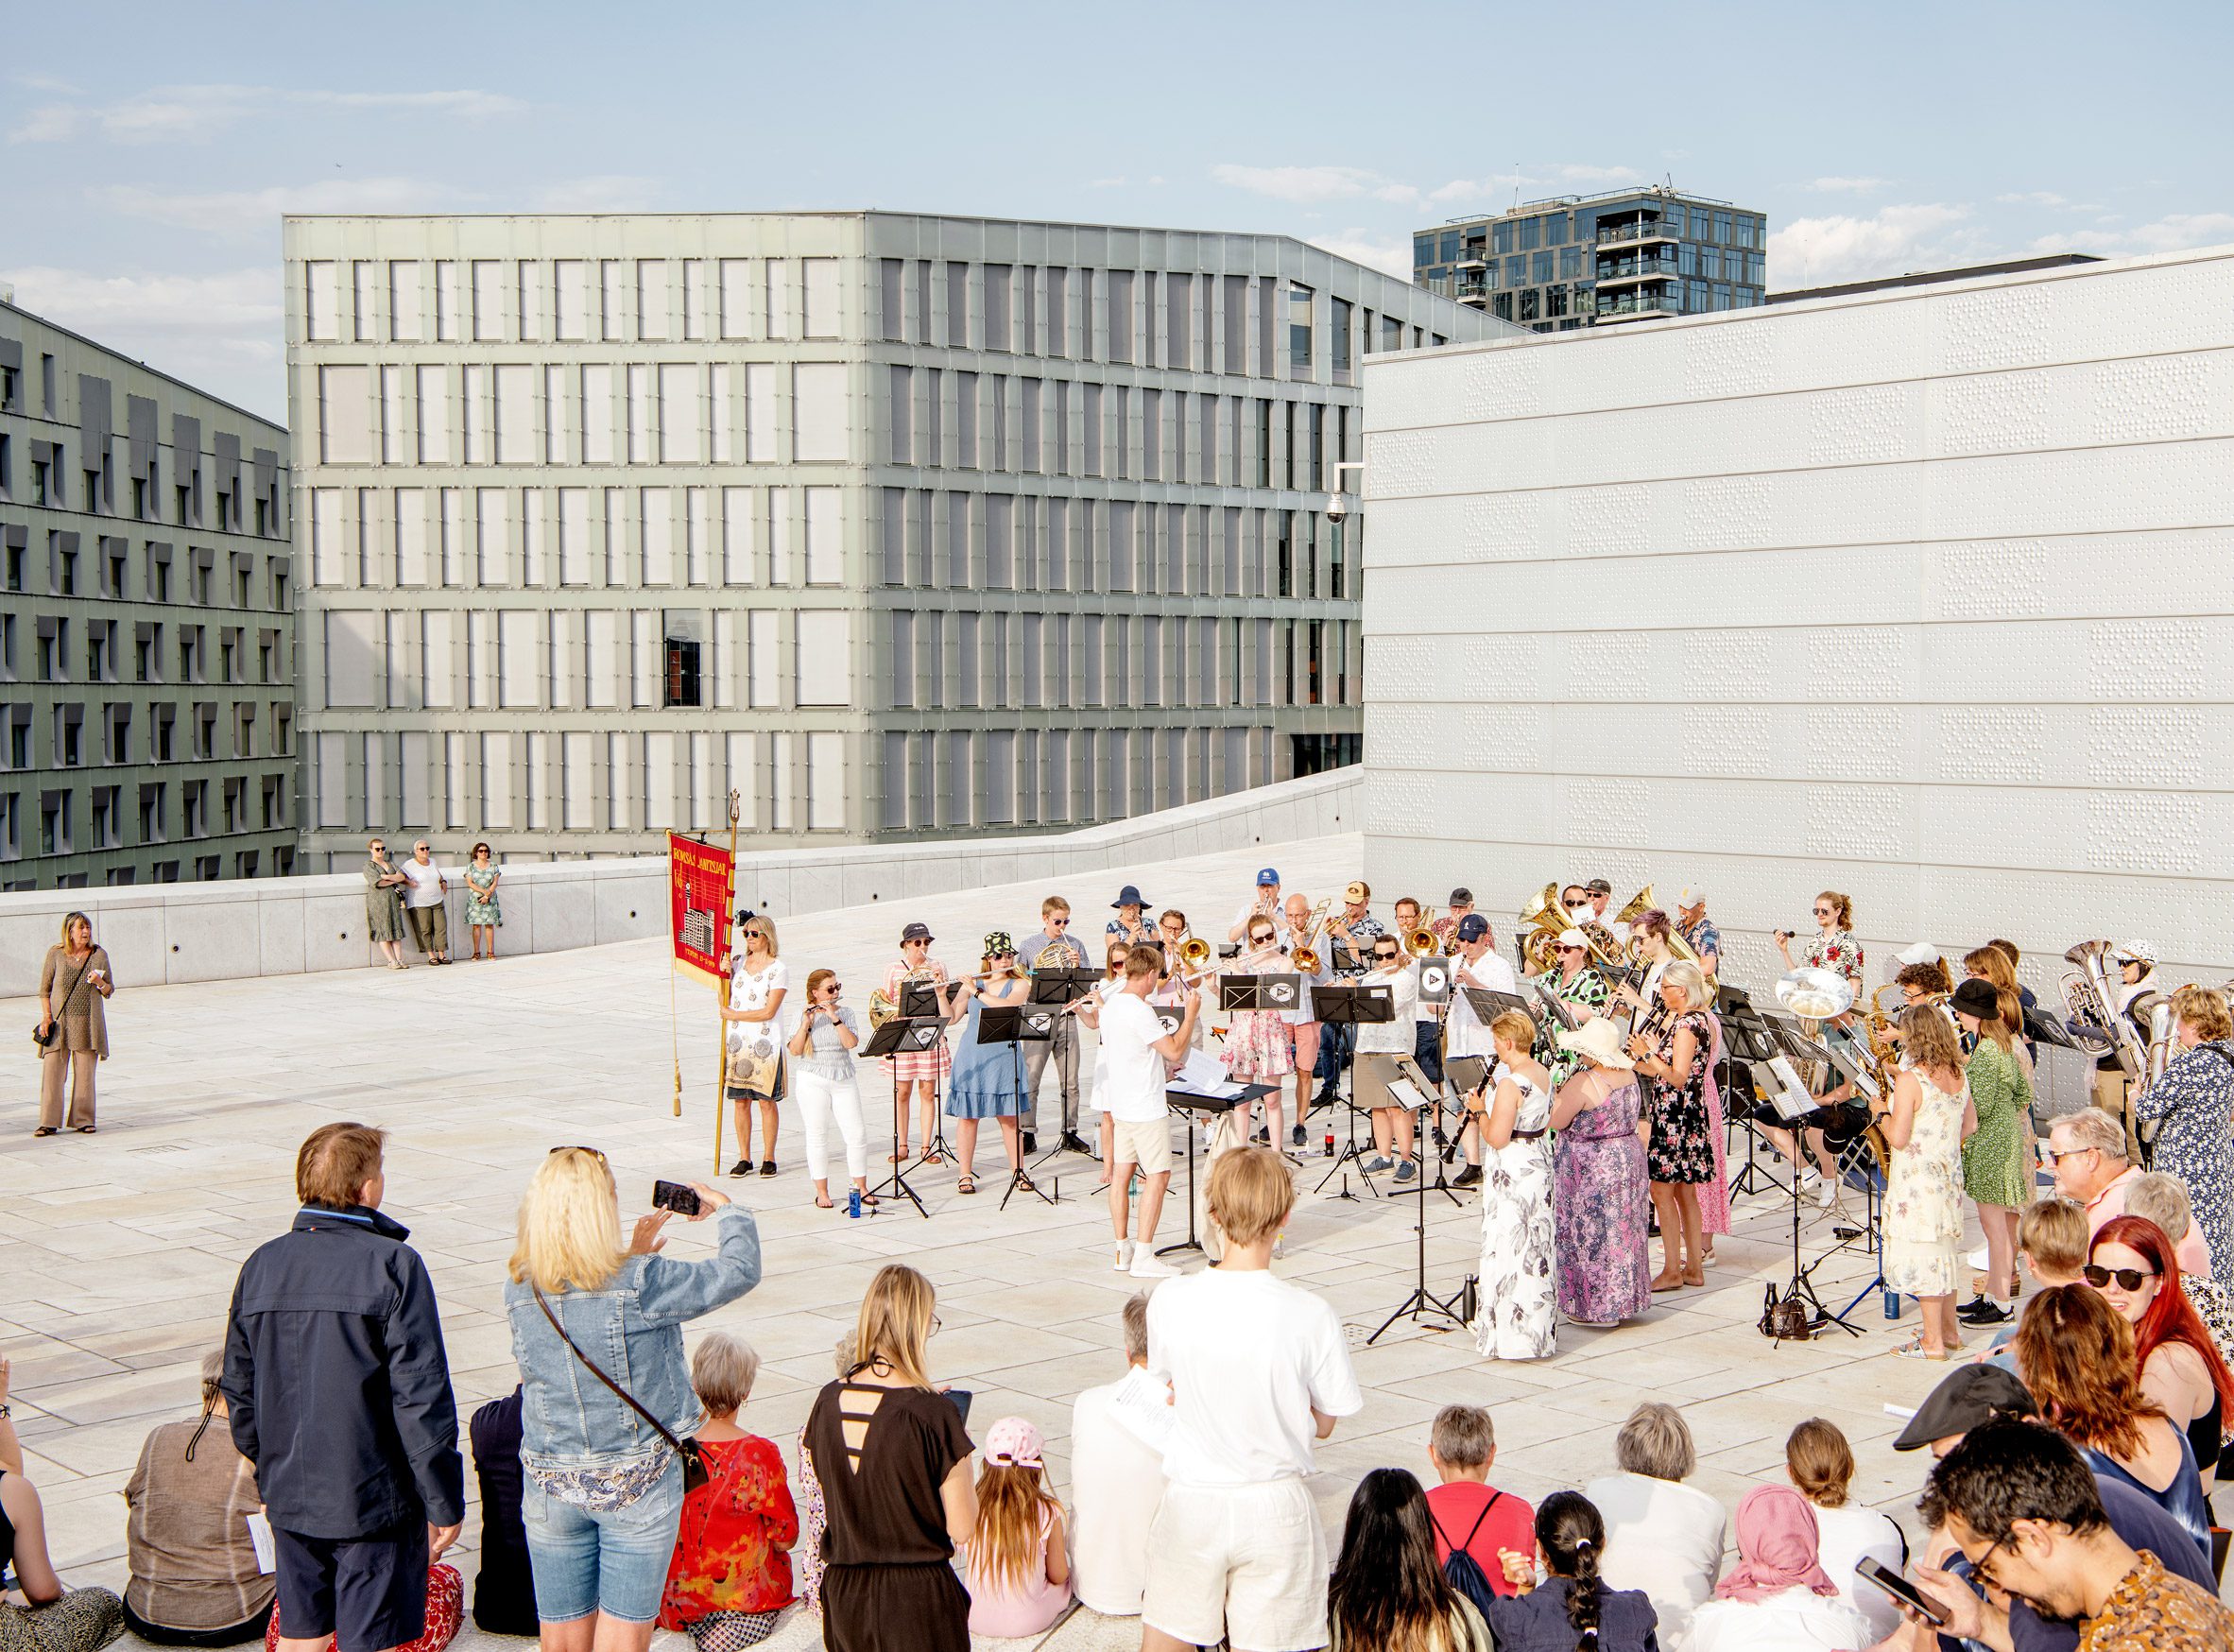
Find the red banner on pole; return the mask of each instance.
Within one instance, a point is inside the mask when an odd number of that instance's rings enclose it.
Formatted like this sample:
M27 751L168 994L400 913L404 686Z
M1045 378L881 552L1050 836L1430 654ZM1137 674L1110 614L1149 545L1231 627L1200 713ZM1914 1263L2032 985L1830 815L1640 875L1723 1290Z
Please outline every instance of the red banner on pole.
M734 863L730 852L673 833L669 835L670 863L671 930L675 967L717 987L730 973L730 933L733 902Z

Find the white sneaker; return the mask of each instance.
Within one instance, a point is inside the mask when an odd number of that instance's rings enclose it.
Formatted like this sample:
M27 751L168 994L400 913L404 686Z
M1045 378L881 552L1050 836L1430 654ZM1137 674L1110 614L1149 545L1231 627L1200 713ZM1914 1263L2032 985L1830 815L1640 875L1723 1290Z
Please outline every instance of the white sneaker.
M1155 1255L1152 1249L1143 1247L1137 1249L1128 1271L1133 1278L1160 1279L1177 1277L1178 1270L1166 1264Z
M1829 1209L1835 1203L1837 1193L1835 1184L1822 1180L1812 1192L1813 1200L1821 1208Z
M1136 1248L1134 1242L1128 1239L1117 1242L1115 1248L1115 1258L1113 1271L1120 1273L1126 1273L1132 1263Z
M1800 1179L1800 1184L1803 1189L1812 1189L1823 1179L1818 1168L1810 1163L1803 1171Z

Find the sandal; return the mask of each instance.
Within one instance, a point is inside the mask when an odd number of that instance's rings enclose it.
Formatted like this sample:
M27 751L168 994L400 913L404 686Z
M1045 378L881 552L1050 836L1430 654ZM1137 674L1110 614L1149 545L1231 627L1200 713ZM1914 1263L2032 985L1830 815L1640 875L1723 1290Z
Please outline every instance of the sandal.
M90 1123L82 1126L73 1127L76 1132L89 1135L96 1133L96 1127Z
M977 1190L974 1176L968 1172L961 1172L957 1179L957 1192L962 1195L974 1195Z
M1020 1169L1015 1175L1015 1186L1019 1191L1031 1192L1037 1192L1035 1185L1028 1175L1022 1173Z
M912 1152L905 1144L901 1144L893 1153L888 1156L888 1162L895 1164L908 1163L913 1158Z
M834 1204L830 1198L817 1196L813 1202L816 1208L826 1210L834 1209Z
M1950 1351L1944 1349L1936 1351L1927 1350L1918 1341L1895 1351L1897 1357L1923 1360L1937 1363L1948 1363L1950 1357Z
M933 1165L943 1165L946 1162L945 1155L935 1149L926 1149L922 1157L921 1163Z
M864 1208L873 1208L878 1206L881 1202L876 1195L867 1192L860 1192L860 1201Z
M60 1133L58 1127L51 1127L42 1126L35 1128L32 1133L35 1138L52 1137Z

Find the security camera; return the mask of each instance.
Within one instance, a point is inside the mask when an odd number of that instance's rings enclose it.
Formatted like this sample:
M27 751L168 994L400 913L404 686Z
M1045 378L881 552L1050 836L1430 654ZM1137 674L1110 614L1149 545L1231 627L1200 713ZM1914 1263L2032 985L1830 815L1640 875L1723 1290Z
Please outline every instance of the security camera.
M1345 497L1340 491L1330 493L1325 506L1324 513L1330 522L1339 523L1348 515L1348 508Z

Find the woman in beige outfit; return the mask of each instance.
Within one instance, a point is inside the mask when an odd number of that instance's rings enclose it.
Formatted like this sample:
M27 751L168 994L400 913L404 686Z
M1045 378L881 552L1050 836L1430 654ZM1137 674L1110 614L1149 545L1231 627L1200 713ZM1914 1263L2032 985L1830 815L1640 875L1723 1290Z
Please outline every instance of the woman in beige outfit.
M84 912L71 912L63 919L60 942L48 950L42 972L40 1032L43 1040L59 1017L61 1029L42 1054L41 1122L34 1135L52 1136L63 1126L64 1073L69 1076L68 1127L81 1133L95 1133L95 1063L109 1057L103 1004L114 989L108 954L94 943L90 920Z

